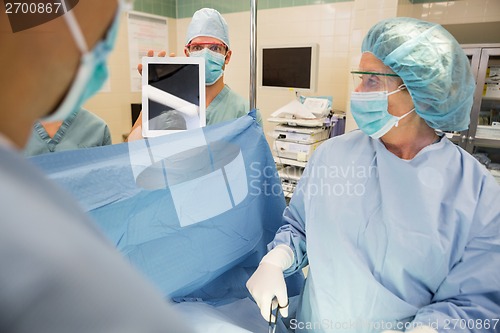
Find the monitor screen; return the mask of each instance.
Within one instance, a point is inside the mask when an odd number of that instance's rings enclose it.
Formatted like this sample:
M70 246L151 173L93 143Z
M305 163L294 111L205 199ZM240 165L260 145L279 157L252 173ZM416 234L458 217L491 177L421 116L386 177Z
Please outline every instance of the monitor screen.
M203 58L173 57L155 58L143 57L143 66L142 105L143 113L142 124L144 137L157 136L202 127L206 125L205 110L205 74Z
M317 45L312 45L272 47L262 47L262 67L261 83L262 87L293 88L303 90L315 90L315 84L317 65Z
M132 126L133 126L139 117L140 114L142 110L142 104L138 103L131 103L131 114Z

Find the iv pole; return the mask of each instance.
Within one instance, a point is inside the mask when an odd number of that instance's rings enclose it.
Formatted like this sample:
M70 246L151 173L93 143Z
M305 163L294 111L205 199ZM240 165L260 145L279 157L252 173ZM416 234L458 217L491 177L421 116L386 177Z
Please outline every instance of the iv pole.
M250 89L249 93L250 99L250 110L256 109L256 66L257 52L256 48L257 34L257 25L256 27L257 19L257 0L250 0L250 62Z

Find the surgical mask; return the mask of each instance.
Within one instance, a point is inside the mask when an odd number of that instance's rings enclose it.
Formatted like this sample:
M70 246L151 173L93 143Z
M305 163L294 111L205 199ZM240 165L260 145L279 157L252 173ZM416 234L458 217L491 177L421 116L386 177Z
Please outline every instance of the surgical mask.
M205 82L207 86L213 85L223 74L223 67L225 63L225 55L212 51L207 48L202 49L204 50L198 51L190 52L190 57L203 57L205 60Z
M102 86L108 78L107 59L114 46L118 29L120 12L122 7L119 1L119 6L116 14L104 40L98 42L92 50L88 50L85 38L71 10L63 16L67 23L74 40L82 54L79 66L77 70L75 78L66 95L57 108L53 113L43 118L42 121L63 121L74 111L78 109L91 97L100 90Z
M404 118L416 109L414 108L405 114L399 117L392 115L388 112L388 96L405 89L404 85L400 85L396 90L389 93L387 91L367 92L352 92L350 104L351 106L351 112L357 124L362 131L376 140L381 137L391 130L394 126L398 126L400 120Z

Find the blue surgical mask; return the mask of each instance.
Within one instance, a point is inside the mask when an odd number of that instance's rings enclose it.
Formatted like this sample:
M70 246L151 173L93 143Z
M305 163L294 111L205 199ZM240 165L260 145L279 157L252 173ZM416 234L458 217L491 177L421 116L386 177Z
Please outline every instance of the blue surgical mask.
M121 10L121 3L120 3L116 14L104 40L98 42L92 50L88 50L85 38L72 12L70 11L63 15L67 23L74 40L82 54L79 66L77 70L75 78L66 95L57 108L53 113L43 118L42 121L62 121L73 112L78 109L91 97L100 90L102 86L108 78L108 71L106 61L115 44Z
M377 140L391 130L394 126L398 126L399 121L415 110L413 109L399 117L392 115L388 112L388 96L404 89L403 85L396 90L389 93L387 91L367 92L352 92L350 104L352 114L359 128L366 134Z
M205 82L207 86L213 85L223 74L223 67L225 63L225 55L212 51L207 48L202 49L204 50L198 51L190 52L190 57L203 57L205 60Z

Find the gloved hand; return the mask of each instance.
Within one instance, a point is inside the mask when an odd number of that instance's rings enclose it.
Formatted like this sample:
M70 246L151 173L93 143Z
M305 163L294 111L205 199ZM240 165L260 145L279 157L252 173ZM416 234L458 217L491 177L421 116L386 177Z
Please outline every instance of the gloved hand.
M283 271L290 267L293 263L294 259L294 254L290 247L284 244L280 244L263 257L258 268L246 283L246 287L250 292L260 309L262 315L267 322L270 318L271 304L275 296L277 299L277 304L273 304L273 309L279 305L281 316L288 317L288 299L286 285L284 279ZM271 320L275 320L273 316Z
M406 332L409 333L438 333L436 330L428 326L421 326L409 331ZM388 330L384 331L381 333L402 333L402 331Z

